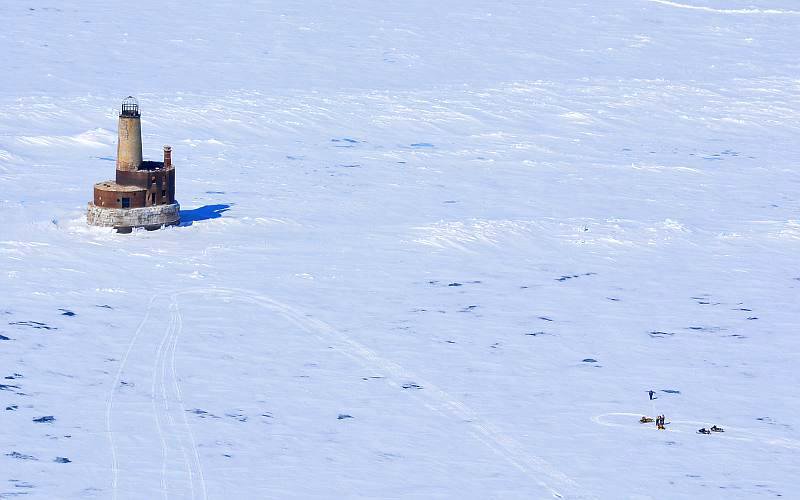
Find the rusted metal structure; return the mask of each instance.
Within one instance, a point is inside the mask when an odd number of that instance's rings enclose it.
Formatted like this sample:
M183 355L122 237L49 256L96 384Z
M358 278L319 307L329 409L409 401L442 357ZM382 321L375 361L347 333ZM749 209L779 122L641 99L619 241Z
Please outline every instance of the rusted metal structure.
M148 229L157 229L164 226L178 224L180 220L179 206L175 199L175 170L173 165L170 146L163 146L164 158L162 162L142 160L141 122L138 101L130 95L123 100L119 114L117 155L115 179L94 184L94 197L88 208L87 220L90 225L107 226L126 232L136 227L144 227Z

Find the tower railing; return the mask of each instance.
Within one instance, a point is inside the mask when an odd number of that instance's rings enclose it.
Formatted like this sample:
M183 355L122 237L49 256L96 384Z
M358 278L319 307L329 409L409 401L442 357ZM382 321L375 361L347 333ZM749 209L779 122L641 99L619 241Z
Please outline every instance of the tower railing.
M128 95L122 102L120 116L135 117L140 117L138 102L134 97Z

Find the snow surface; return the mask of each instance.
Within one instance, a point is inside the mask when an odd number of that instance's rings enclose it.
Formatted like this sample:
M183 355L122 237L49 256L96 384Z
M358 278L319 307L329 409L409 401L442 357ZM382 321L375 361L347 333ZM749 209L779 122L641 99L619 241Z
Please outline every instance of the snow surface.
M0 498L221 498L330 499L729 498L796 497L800 484L798 371L800 300L800 179L798 175L800 118L799 7L791 0L632 0L491 2L461 1L99 2L0 2L0 377ZM172 144L184 221L181 227L123 235L84 225L92 183L113 177L117 103L129 93L140 98L146 158L157 159L162 144ZM637 423L640 415L666 414L667 432ZM727 432L704 437L694 431L716 423Z

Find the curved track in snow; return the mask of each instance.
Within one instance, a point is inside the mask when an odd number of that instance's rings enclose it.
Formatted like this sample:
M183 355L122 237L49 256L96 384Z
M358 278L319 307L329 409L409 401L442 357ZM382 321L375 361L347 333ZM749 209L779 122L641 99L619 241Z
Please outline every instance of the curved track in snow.
M743 15L800 15L800 11L777 9L743 8L737 9L721 8L717 8L680 3L668 0L647 0L648 2L660 4L666 6L683 9L699 11L720 14Z
M800 442L794 440L782 438L772 438L761 435L757 432L749 429L720 425L725 429L725 433L716 433L712 435L721 439L746 442L754 442L791 449L800 449ZM594 422L607 427L628 428L636 428L643 431L658 431L654 423L642 424L637 421L643 415L640 413L618 412L612 412L595 416L590 419ZM705 421L683 420L670 420L665 431L660 432L695 434L700 427L710 428L714 423Z
M182 328L178 297L191 294L218 295L251 303L279 315L361 365L386 374L383 380L400 391L403 381L412 379L421 383L426 389L413 394L424 407L463 426L466 433L530 478L553 498L590 498L575 481L530 451L512 437L481 417L466 405L432 383L424 380L324 322L310 317L303 312L287 304L251 291L231 288L192 288L169 293L160 293L151 298L142 320L132 337L121 362L108 398L106 421L112 460L112 498L132 498L137 488L142 489L143 484L156 485L163 498L207 498L206 484L195 438L187 418L175 362L175 355ZM149 323L163 311L153 305L163 303L165 297L170 297L168 325L158 337L150 334ZM153 455L157 449L157 467L148 462L142 467L141 453ZM153 426L134 425L141 413L148 413ZM144 392L134 384L139 376L150 381L149 391ZM149 359L147 372L142 373L139 364L132 359Z

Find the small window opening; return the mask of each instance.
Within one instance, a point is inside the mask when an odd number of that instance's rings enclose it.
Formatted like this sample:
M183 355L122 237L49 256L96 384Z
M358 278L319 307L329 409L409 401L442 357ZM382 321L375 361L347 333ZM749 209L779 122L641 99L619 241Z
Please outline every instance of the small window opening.
M130 198L126 197L123 197L121 202L122 206L122 208L130 208Z

